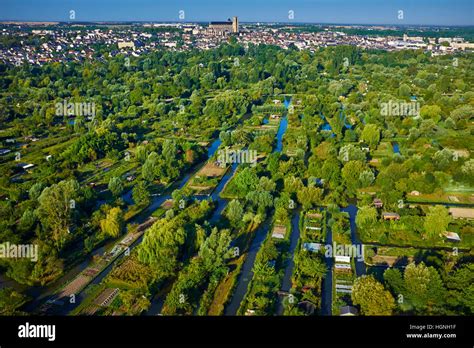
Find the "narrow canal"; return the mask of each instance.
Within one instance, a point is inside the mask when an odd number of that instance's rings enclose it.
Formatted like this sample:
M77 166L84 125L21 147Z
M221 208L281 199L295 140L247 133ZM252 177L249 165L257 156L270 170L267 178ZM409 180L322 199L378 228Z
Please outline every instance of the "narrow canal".
M246 293L247 293L248 285L253 275L253 271L252 271L258 250L259 250L262 243L265 239L268 232L268 227L271 221L269 217L257 230L254 239L253 239L240 273L237 285L234 291L231 301L225 309L225 315L236 315L242 301Z
M233 175L238 166L238 163L233 163L230 169L223 177L210 196L213 201L216 202L217 207L209 221L213 224L219 220L221 214L228 202L220 197L220 193ZM151 316L155 316L160 314L164 303L165 297L162 292L154 296L151 301L151 305L149 309L144 315ZM208 152L208 158L211 158L217 150L218 146L214 147L213 151ZM204 195L200 196L194 197L199 200L207 199L210 197Z
M333 264L334 262L332 257L325 257L327 270L324 278L322 282L321 315L326 316L332 316L332 300L333 278ZM332 231L330 227L327 223L327 217L324 222L326 225L326 237L325 239L326 245L332 245Z
M351 204L345 208L340 209L341 212L346 212L349 214L350 224L351 236L351 240L352 244L356 246L356 250L362 250L362 244L359 238L357 233L356 222L356 217L358 209L355 205ZM360 258L354 258L355 266L356 276L359 277L366 274L366 267L364 261Z
M298 243L300 236L300 231L299 227L300 219L300 209L296 209L293 213L291 224L291 231L289 251L289 258L287 263L282 281L281 287L281 291L289 292L292 286L291 278L293 273L294 265L294 256ZM284 312L283 297L281 297L279 303L277 314L282 316Z
M254 239L253 239L240 273L237 284L230 302L225 309L225 315L236 315L241 303L247 292L249 283L253 276L253 268L255 261L256 255L267 235L271 222L269 217L257 230ZM277 144L273 152L281 152L283 148L283 138L288 126L288 120L286 116L280 120L279 128L277 132ZM284 101L287 108L289 107L289 102Z

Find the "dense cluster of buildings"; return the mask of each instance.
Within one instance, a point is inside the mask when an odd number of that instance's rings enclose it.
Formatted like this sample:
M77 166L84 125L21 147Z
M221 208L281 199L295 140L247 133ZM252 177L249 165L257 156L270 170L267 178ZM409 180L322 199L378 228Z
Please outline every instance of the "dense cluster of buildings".
M0 32L0 38L14 37L18 43L0 46L0 61L10 64L20 65L24 63L37 64L58 61L80 61L94 58L103 59L103 50L97 53L97 47L107 47L105 55L113 56L120 53L138 56L159 48L174 50L203 49L213 49L232 36L245 46L249 44L268 44L277 45L285 49L294 46L300 49L314 50L320 47L340 45L355 45L362 48L387 50L418 49L429 51L434 55L451 53L460 50L474 50L474 43L465 42L463 38L440 38L418 37L405 35L401 37L393 36L385 36L351 35L341 31L338 27L327 27L319 31L295 30L295 26L284 26L249 24L239 26L238 18L233 16L232 20L221 22L212 22L208 24L192 23L157 23L134 25L117 25L113 27L104 25L99 30L96 26L78 25L65 27L61 25L43 27L39 25L16 23L4 24Z

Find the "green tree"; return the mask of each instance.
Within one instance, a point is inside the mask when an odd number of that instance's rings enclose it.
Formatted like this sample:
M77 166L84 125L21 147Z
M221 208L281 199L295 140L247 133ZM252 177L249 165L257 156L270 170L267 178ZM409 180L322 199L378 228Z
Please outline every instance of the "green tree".
M241 197L245 197L248 192L256 190L259 183L259 179L254 170L249 167L246 167L237 173L232 181L233 187L235 187L237 194Z
M411 263L405 268L404 277L405 299L411 304L416 312L426 313L435 313L442 307L445 302L446 291L440 277L439 273L432 267L428 267L423 263L416 265L415 263Z
M395 306L395 302L393 296L385 289L383 285L376 280L373 276L363 276L356 279L353 286L351 296L353 303L360 306L362 315L391 315Z
M461 166L461 172L463 176L463 180L468 183L472 185L474 185L474 159L471 159L467 161Z
M225 260L232 256L231 251L229 248L232 239L228 230L217 231L217 228L214 228L208 238L207 238L201 246L200 250L198 255L202 258L203 266L207 273L212 273L217 269L221 267L225 266Z
M142 145L136 147L135 157L139 162L143 164L146 160L147 158L147 154L146 147Z
M364 128L361 135L361 139L362 139L366 142L372 147L377 146L380 140L380 131L377 125L373 124L367 124Z
M339 159L341 162L345 162L353 160L364 161L366 160L366 156L365 152L361 149L351 144L347 144L349 145L342 146L339 152Z
M225 214L226 216L233 225L236 226L241 222L243 215L243 208L240 202L239 201L234 199L228 205Z
M107 236L114 238L116 238L123 232L124 224L124 218L122 210L118 207L114 207L107 212L106 217L102 220L100 222L101 231Z
M433 161L438 169L443 170L447 168L449 166L453 159L454 153L450 150L446 148L436 152L433 158L435 160Z
M327 271L327 267L325 263L319 258L308 257L307 252L299 252L295 260L295 269L297 275L311 278L309 281L313 280L315 284L318 279L325 277Z
M311 187L304 187L301 189L297 191L297 196L298 202L302 205L304 209L309 209L314 206L321 203L323 194L323 189L319 188L313 186Z
M359 183L362 188L370 186L374 181L375 179L375 177L372 171L369 169L370 170L366 170L360 173L359 178Z
M44 187L45 186L41 183L40 182L33 184L29 190L29 198L33 200L37 200L39 197Z
M355 191L359 184L359 178L361 174L366 169L363 163L359 161L348 161L342 169L341 174L347 189L351 192Z
M176 269L178 265L178 258L186 239L185 222L179 215L171 219L160 219L147 230L138 250L138 259L142 262L150 266L157 271L158 278L164 278L175 274Z
M450 116L453 120L457 123L464 120L468 120L470 117L471 119L474 114L474 106L470 105L462 105L451 111Z
M272 206L273 206L273 197L269 192L265 191L252 191L247 194L246 199L254 205L252 206L257 207L257 208L259 212L263 212L268 208Z
M146 206L150 204L150 194L148 188L148 186L146 182L142 180L137 183L134 187L132 191L132 195L134 202L138 205L142 206Z
M263 191L272 192L276 189L276 183L271 179L267 177L263 176L261 177L260 177L258 186L259 190Z
M447 301L450 307L454 309L454 313L459 314L460 307L466 315L474 315L474 263L467 263L454 270L451 274L449 274L445 282L448 289Z
M49 187L44 189L38 199L39 203L38 214L41 222L46 229L51 232L51 239L58 250L62 248L67 240L74 221L73 219L76 206L76 201L79 197L80 189L79 183L75 180L62 181Z
M428 118L432 119L437 123L439 120L441 116L442 111L440 107L437 105L423 105L420 110L420 114L422 118Z
M377 212L376 208L369 206L362 206L358 211L356 217L356 223L359 229L363 230L364 229L371 226L376 223L377 219Z
M120 195L123 190L123 184L121 179L119 178L121 177L111 177L108 184L108 188L114 197L116 198Z
M402 294L406 293L405 285L404 281L403 276L399 269L393 268L389 268L384 272L383 277L385 282L387 286L391 291L397 298Z
M410 88L407 84L403 83L404 84L401 84L398 90L399 97L400 96L406 98L410 97L411 93L411 89Z
M451 218L449 214L448 209L440 205L435 206L431 206L425 218L424 223L424 227L426 234L430 239L434 239L439 237L446 231L449 224L451 220Z
M142 167L142 178L148 182L152 182L157 176L158 164L159 158L157 152L153 152L148 155L148 156L145 162Z
M33 210L29 209L25 210L19 222L19 229L26 232L27 231L31 230L36 221L36 216Z
M304 186L300 178L293 176L289 176L291 177L286 177L284 180L284 186L285 192L287 192L291 194L296 193L301 190Z
M186 205L189 198L185 189L177 189L172 192L173 206L176 208L180 209L184 209Z
M0 290L0 315L5 316L14 315L18 315L17 311L26 301L27 297L18 292L11 288L4 288Z

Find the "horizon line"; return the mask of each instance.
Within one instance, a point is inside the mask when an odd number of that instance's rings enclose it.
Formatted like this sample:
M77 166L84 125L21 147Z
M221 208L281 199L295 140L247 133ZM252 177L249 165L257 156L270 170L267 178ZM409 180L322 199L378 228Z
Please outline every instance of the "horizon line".
M209 23L215 20L200 20L190 21L168 20L98 20L71 21L57 20L34 20L4 19L0 19L0 24L5 24L5 22L34 23L38 23L49 22L57 24L65 24L69 25L78 24L102 24L125 23L131 24L134 23L157 23L164 24L168 23L173 24L196 24ZM314 25L335 25L358 26L380 26L405 27L409 26L426 27L445 27L449 28L454 27L474 27L474 24L420 24L408 23L404 24L386 23L353 23L331 22L299 22L277 21L239 21L239 24L266 24L303 25L307 24Z

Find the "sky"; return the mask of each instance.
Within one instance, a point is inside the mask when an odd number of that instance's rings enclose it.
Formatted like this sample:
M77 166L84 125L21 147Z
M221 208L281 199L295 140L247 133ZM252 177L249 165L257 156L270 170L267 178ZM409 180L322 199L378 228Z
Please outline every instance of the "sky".
M45 21L70 21L70 10L75 12L75 21L178 21L182 20L186 22L226 20L233 16L238 16L240 22L285 22L363 24L435 25L474 25L474 0L0 0L0 20ZM401 13L403 10L403 18L399 18Z

